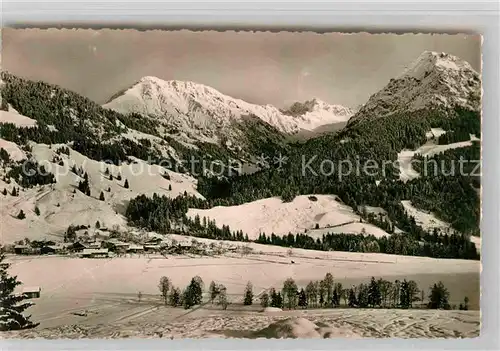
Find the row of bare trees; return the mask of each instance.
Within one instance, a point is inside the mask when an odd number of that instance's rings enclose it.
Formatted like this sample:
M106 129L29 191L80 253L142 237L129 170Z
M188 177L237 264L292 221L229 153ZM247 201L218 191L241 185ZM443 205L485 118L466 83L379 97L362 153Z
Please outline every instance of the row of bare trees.
M333 308L341 306L355 308L398 308L407 309L416 307L416 303L421 307L436 309L450 309L449 299L450 295L448 290L444 286L442 282L438 282L429 288L428 302L425 301L425 291L420 289L414 280L395 280L394 282L383 279L376 279L372 277L369 283L361 283L345 289L341 282L335 282L332 273L327 273L323 279L318 281L310 281L305 287L299 288L293 278L289 278L284 281L282 289L278 291L272 288L259 295L261 307L274 307L291 309L302 308ZM160 280L159 289L165 304L175 307L182 306L187 309L193 306L202 304L204 284L202 279L198 276L193 277L189 285L182 291L178 288L174 287L168 277L163 276ZM208 289L210 303L219 305L225 310L228 305L227 288L222 284L211 281ZM243 293L243 305L253 305L254 296L252 283L248 282ZM460 304L460 309L468 309L468 298L466 297L463 304Z

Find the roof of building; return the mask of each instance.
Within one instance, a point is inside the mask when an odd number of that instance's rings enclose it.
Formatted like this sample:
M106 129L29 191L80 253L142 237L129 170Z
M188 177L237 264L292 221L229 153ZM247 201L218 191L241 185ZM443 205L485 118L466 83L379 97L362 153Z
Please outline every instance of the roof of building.
M144 248L144 246L142 245L138 245L132 244L130 245L129 245L128 249L131 250L143 250Z
M41 291L41 288L37 286L29 286L27 287L23 287L22 292L22 293L26 293L39 292Z
M106 242L110 243L116 246L128 246L129 244L118 240L116 239L111 239L106 241Z
M84 249L83 252L84 256L86 254L101 254L108 253L108 249L98 249L86 248L88 249Z

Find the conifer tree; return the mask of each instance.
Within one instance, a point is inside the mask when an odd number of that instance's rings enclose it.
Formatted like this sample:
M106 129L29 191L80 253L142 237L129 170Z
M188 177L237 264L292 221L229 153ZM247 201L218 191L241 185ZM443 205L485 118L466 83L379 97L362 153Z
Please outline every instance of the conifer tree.
M37 216L41 215L40 214L40 211L38 207L39 206L35 206L35 207L34 211Z
M308 304L307 303L307 297L305 292L303 288L302 288L299 293L298 298L298 306L304 308L306 308Z
M355 292L353 288L352 287L349 291L348 304L349 307L356 307L358 303L357 300Z
M244 305L252 305L253 301L253 295L252 286L251 282L248 282L245 289L244 296Z
M4 188L3 193L3 195L7 195L8 193L6 188Z
M104 193L101 191L99 199L101 201L105 201Z
M180 301L181 295L180 297L180 292L179 288L172 287L171 289L170 300L170 304L172 307L176 307L180 305Z
M430 290L429 301L428 308L433 309L450 309L449 299L450 295L448 290L440 280L438 283L433 285Z
M380 287L378 283L375 279L376 278L372 277L370 283L368 293L368 304L372 306L373 307L380 306L381 304L381 296Z
M22 208L17 216L18 219L22 219L21 220L26 218L24 211L23 212Z
M36 327L39 323L33 323L30 319L31 316L24 316L23 313L27 308L33 305L33 302L25 301L26 297L23 295L18 295L14 294L15 287L22 283L18 281L16 276L10 277L7 271L10 266L10 264L4 262L5 256L1 247L0 248L0 327L0 331L15 330L32 328Z
M127 179L126 179L124 184L124 188L128 189L129 188L129 184Z
M263 308L265 308L269 306L269 294L266 292L265 292L261 294L260 299L260 303Z

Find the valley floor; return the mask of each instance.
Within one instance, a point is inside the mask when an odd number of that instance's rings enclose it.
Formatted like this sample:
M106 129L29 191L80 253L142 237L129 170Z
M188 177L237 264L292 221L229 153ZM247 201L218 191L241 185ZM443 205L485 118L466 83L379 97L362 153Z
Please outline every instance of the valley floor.
M41 297L33 300L36 304L27 310L33 321L42 323L33 330L6 334L6 337L157 337L255 337L249 330L255 331L281 319L300 316L335 327L345 326L349 335L385 337L395 336L408 337L438 337L477 336L479 332L479 295L480 261L433 259L433 258L338 252L320 252L296 249L288 253L282 248L253 244L254 253L246 255L237 254L209 257L145 255L106 259L86 259L63 256L8 256L12 265L9 271L27 286L41 286ZM344 309L285 311L273 314L263 313L258 303L260 293L272 287L280 290L284 280L290 276L303 288L309 281L322 279L328 271L345 287L369 281L372 276L392 280L413 279L426 293L430 285L441 280L451 293L450 303L458 305L465 296L469 297L471 311L390 310ZM198 275L203 279L206 293L210 280L227 286L229 308L225 311L208 303L192 310L165 307L159 295L158 283L161 276L168 276L173 285L182 289L187 286L191 278ZM243 292L247 281L252 281L255 305L249 308L242 306ZM257 251L263 246L269 251ZM143 297L138 300L139 291Z

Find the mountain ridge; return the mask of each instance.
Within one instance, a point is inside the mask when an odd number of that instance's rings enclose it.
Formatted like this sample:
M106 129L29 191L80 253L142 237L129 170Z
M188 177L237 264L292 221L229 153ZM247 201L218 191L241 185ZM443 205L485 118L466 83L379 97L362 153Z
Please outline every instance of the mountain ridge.
M135 113L145 116L162 119L166 125L177 127L198 138L212 139L217 136L203 129L218 127L227 127L231 122L238 121L245 115L254 115L285 134L294 134L303 129L312 130L322 125L345 121L352 115L352 110L339 105L330 105L318 99L313 99L311 104L308 100L303 104L309 104L307 111L300 115L288 115L271 104L261 105L252 104L242 100L226 95L213 88L203 84L190 81L168 80L167 81L151 76L145 76L130 87L113 96L115 97L102 106L122 113Z

